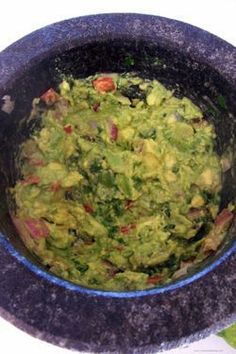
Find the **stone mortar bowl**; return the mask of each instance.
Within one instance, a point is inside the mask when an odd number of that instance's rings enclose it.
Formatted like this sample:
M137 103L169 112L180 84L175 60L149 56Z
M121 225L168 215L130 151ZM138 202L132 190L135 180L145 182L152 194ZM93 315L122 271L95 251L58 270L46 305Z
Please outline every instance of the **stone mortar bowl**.
M3 110L7 94L16 104L11 114L1 111L0 140L1 171L0 244L0 312L2 316L20 328L37 337L60 346L83 351L108 353L149 353L165 350L203 338L236 321L236 261L235 222L231 228L221 249L200 267L183 278L168 285L144 291L124 292L109 292L86 289L58 278L42 268L26 250L10 220L6 198L5 188L15 182L16 174L13 158L21 142L28 137L34 126L25 125L23 118L30 113L32 99L40 95L50 87L56 87L61 79L61 74L71 74L75 77L85 77L96 72L125 72L134 71L143 76L160 80L178 96L186 95L201 107L207 119L214 123L217 135L216 151L221 155L229 146L234 149L236 133L236 50L233 46L202 30L177 21L153 16L130 14L109 14L77 18L54 24L34 32L10 46L0 54L0 95ZM221 208L235 198L236 190L235 162L230 171L224 175Z

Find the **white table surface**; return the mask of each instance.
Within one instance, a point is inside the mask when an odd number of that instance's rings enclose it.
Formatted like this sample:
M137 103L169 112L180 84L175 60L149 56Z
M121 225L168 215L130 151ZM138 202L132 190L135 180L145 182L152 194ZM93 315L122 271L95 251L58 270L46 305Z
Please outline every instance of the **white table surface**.
M132 12L158 15L183 21L205 29L215 34L236 46L236 0L144 0L119 0L115 1L103 0L42 0L38 1L26 0L2 0L0 7L0 51L21 37L35 30L48 24L68 18L91 14L115 12ZM69 353L71 351L57 347L34 338L23 332L4 320L0 318L0 354L12 354L16 352L27 354L64 354ZM212 335L206 339L194 343L186 347L183 347L166 352L163 354L185 354L208 353L236 354L236 351L226 344L221 338Z

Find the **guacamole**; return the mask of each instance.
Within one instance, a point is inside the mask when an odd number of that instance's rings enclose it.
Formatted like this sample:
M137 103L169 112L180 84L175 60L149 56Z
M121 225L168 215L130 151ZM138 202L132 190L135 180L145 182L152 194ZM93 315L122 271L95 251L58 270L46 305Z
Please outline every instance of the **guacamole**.
M67 79L61 83L57 92L51 88L34 101L30 120L34 120L41 125L22 145L18 159L22 175L10 191L17 207L12 214L13 222L26 245L51 272L63 278L86 287L118 291L150 288L170 281L186 274L190 268L207 257L220 246L233 215L230 207L219 212L221 181L221 161L214 150L215 134L213 126L205 120L200 109L188 98L176 98L173 91L168 90L159 81L143 79L132 74L100 74L84 79Z

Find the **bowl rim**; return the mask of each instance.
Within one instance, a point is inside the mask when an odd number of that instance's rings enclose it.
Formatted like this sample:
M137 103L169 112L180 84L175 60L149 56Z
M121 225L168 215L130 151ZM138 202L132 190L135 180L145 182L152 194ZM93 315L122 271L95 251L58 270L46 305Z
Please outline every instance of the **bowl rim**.
M12 77L17 78L22 72L22 68L38 64L38 57L41 61L49 56L48 54L54 55L59 52L72 49L78 44L85 44L98 41L98 38L111 39L123 38L138 39L143 39L153 41L152 34L144 28L140 29L140 24L145 22L150 23L153 27L157 26L164 27L161 33L155 33L155 39L162 43L167 47L175 48L181 52L185 52L197 60L200 59L204 63L214 67L228 81L236 86L236 47L217 36L205 30L198 27L181 21L154 15L134 13L100 13L102 14L88 15L68 19L50 24L34 31L16 41L0 52L0 72L3 73L0 77L0 96L1 98L11 82ZM63 27L70 26L71 36L70 41L66 42L63 36ZM170 40L171 36L172 26L176 28L176 38L174 42ZM138 30L133 33L127 25L127 22L132 22ZM101 38L100 34L100 30L104 31ZM190 41L193 36L195 41ZM220 60L224 55L224 61ZM57 42L56 48L55 41Z
M168 284L164 284L161 286L155 287L148 289L139 290L123 291L111 291L99 289L95 289L82 286L83 285L78 285L68 280L59 277L51 273L36 265L30 260L18 251L16 249L6 238L1 232L0 235L0 242L9 253L31 271L37 275L52 283L65 288L68 290L77 292L82 294L86 294L98 296L120 298L126 298L141 297L151 295L156 295L179 289L190 284L206 275L217 267L222 263L228 259L236 250L236 240L234 240L228 249L222 255L217 258L211 263L202 269L197 271L192 274L178 280L172 281Z
M169 284L149 289L130 291L120 291L122 292L91 289L73 283L56 276L40 268L32 262L22 255L4 238L3 234L0 233L0 241L9 252L29 269L38 275L52 282L71 290L91 294L116 297L120 298L125 297L132 297L143 296L162 293L177 289L189 284L207 274L214 269L229 257L233 253L236 251L236 240L232 244L224 253L207 266L200 270L179 280L173 281ZM82 24L92 21L97 18L101 19L102 23L113 20L117 21L123 18L131 18L135 21L141 20L146 21L155 21L157 20L171 22L179 26L184 27L184 31L187 32L191 27L197 34L200 30L200 39L208 40L208 37L213 38L217 42L231 50L235 51L236 56L236 49L232 45L209 33L194 26L179 21L157 16L129 13L120 13L110 14L103 14L84 16L54 23L33 32L15 42L0 53L0 70L2 60L4 65L6 60L9 60L9 56L14 59L13 53L16 51L17 55L23 50L24 57L24 61L20 63L20 68L27 61L35 61L34 58L42 55L41 51L38 53L32 52L32 48L29 48L29 52L22 49L28 48L28 43L32 41L36 35L37 36L44 37L46 31L51 31L55 28L60 27L56 35L60 34L60 29L65 25L70 22L82 21ZM17 63L11 67L11 76L16 74L19 69ZM47 46L43 46L44 56L48 53L48 42ZM1 92L1 86L5 86L2 80L3 75L0 79L0 94ZM94 40L94 36L89 35L89 41ZM109 33L110 36L115 38L115 33ZM49 38L50 46L53 41ZM50 36L47 35L46 42ZM116 32L118 27L114 27ZM73 44L71 49L75 47ZM118 28L120 28L119 23Z

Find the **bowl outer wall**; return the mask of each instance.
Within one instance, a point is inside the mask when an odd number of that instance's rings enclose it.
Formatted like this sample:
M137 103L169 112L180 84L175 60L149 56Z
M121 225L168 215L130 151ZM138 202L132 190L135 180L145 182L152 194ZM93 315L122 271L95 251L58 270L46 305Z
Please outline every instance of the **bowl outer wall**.
M213 270L191 283L164 293L156 294L148 293L144 296L118 298L101 296L94 294L76 292L44 278L38 273L26 266L21 257L3 242L0 242L0 306L2 316L24 330L40 338L64 347L93 352L149 353L170 348L202 338L226 326L236 319L236 277L234 273L236 261L235 251ZM38 30L16 42L0 54L0 98L14 84L14 80L31 67L47 57L98 39L116 38L143 39L161 43L166 47L177 49L189 53L192 57L213 67L232 85L236 86L236 49L231 45L205 31L180 22L155 16L132 14L107 14L82 17L60 22Z

